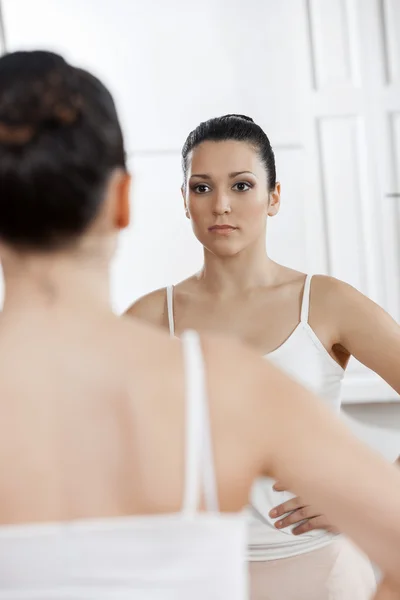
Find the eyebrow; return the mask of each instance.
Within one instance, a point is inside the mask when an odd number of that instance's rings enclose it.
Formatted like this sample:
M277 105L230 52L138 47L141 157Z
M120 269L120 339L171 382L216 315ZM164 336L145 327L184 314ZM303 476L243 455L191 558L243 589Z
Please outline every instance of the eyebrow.
M240 175L249 174L255 177L257 176L252 172L250 171L238 171L240 172L235 172L229 173L229 178L234 178ZM193 174L192 173L191 178L198 178L208 180L212 179L210 175L206 174Z

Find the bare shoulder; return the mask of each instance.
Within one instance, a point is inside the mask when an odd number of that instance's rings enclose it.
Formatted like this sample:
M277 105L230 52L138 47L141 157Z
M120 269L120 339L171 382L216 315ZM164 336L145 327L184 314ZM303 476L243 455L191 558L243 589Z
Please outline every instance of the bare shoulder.
M384 310L371 299L351 285L333 277L322 275L315 275L312 280L312 293L311 302L325 310L325 314L333 315L342 320L351 317L374 316L378 313L384 313Z
M350 284L331 276L318 274L313 276L312 281L312 289L315 294L326 301L332 301L336 303L338 301L354 303L355 302L361 303L365 301L372 303L374 302L362 292Z
M345 349L348 354L352 354L361 362L379 374L390 382L394 381L394 366L387 371L393 359L389 356L397 356L400 342L400 327L392 317L379 305L349 284L331 277L317 275L313 281L313 285L311 297L311 319L320 324L324 323L331 330L333 342ZM394 386L397 390L399 384L397 379ZM370 343L372 335L374 343Z
M167 288L164 287L156 290L137 299L125 312L123 316L134 317L142 320L157 326L162 326L168 329L167 306ZM197 276L192 276L173 286L174 294L174 298L177 294L186 294L193 291L193 285L197 280Z
M166 288L161 288L137 299L124 313L124 316L133 317L143 320L154 325L161 326L165 324L165 317L167 309L166 300Z
M320 274L312 276L312 286L313 292L322 298L329 299L333 295L336 300L341 297L358 296L363 296L363 294L349 284L334 277Z

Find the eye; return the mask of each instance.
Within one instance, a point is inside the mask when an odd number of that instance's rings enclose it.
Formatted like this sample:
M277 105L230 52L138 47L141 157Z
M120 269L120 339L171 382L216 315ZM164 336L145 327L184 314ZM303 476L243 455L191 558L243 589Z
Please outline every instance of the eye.
M203 194L209 191L210 191L210 187L208 185L204 184L199 184L197 185L192 187L192 190L199 194Z
M247 191L252 188L252 185L246 182L237 182L233 187L233 189L236 189L236 191L243 192Z

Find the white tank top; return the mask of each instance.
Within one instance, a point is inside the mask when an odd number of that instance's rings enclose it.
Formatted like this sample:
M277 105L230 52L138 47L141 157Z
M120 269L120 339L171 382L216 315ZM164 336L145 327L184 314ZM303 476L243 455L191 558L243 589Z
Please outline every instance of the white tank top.
M288 339L265 357L322 398L321 399L336 412L340 412L341 400L341 386L345 371L332 357L309 325L309 306L312 276L308 275L305 282L299 323ZM325 546L336 537L324 531L313 531L297 536L292 535L293 527L279 530L274 527L276 520L269 517L269 510L295 496L287 492L277 492L273 490L274 481L269 478L261 478L254 484L248 509L249 537L249 560L273 560L298 555ZM167 288L167 303L170 333L174 336L173 287Z
M219 513L210 430L203 359L198 334L188 331L182 336L185 364L186 392L186 438L185 481L182 511L176 514L62 522L42 524L0 526L0 600L227 600L244 600L247 596L246 551L246 520L243 514ZM206 512L199 512L200 497L204 498Z

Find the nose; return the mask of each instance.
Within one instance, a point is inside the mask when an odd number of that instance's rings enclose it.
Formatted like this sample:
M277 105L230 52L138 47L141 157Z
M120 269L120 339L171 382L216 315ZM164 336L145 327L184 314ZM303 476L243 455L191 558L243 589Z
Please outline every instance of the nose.
M220 215L228 214L232 211L231 210L229 199L227 195L223 193L220 193L216 195L215 201L213 209L213 214L217 216Z

